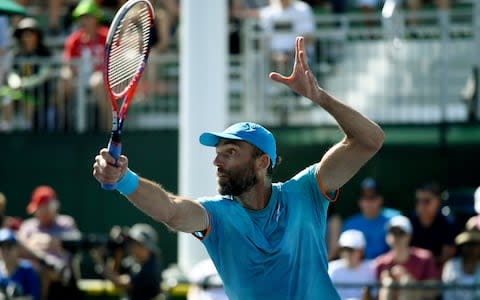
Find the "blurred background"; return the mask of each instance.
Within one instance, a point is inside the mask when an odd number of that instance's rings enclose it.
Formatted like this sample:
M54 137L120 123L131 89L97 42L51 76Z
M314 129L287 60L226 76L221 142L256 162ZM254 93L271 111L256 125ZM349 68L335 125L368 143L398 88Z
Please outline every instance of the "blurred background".
M434 183L438 188L425 188L440 200L433 210L455 225L447 244L456 249L440 263L439 275L445 261L461 254L453 238L463 231L468 220L477 214L474 208L474 191L480 184L480 104L479 97L480 2L471 0L309 0L229 0L228 5L228 123L245 120L261 123L275 134L283 162L274 172L274 181L287 180L299 170L320 158L327 149L342 138L342 134L331 117L320 108L268 79L268 72L275 70L285 74L291 70L294 39L296 35L305 35L310 66L323 88L380 124L386 133L384 148L341 190L339 200L330 207L337 223L329 243L331 261L339 258L341 247L336 242L351 216L364 213L362 194L368 183L382 199L380 204L414 219L420 213L418 192L425 183ZM4 226L16 234L20 258L41 262L37 268L42 288L37 299L65 299L44 287L55 281L70 296L75 289L82 298L118 299L125 294L132 299L154 299L132 296L131 284L137 274L131 268L120 269L122 259L135 256L134 244L157 257L161 297L185 299L189 284L195 284L184 271L175 267L178 257L177 235L144 215L118 194L102 190L91 175L94 156L107 141L111 122L108 101L105 97L101 73L105 35L114 14L124 0L1 0L0 8L0 187ZM179 146L179 55L182 17L179 0L165 0L154 3L157 14L155 43L148 66L129 111L124 133L125 152L139 174L159 182L169 191L178 192ZM134 227L139 224L150 226L150 241L136 239ZM43 225L39 211L42 206L47 206L50 220ZM46 241L31 238L38 232L51 235ZM61 241L56 252L52 250L53 240ZM124 282L122 275L129 275L130 281ZM106 266L111 267L112 274L106 274ZM54 220L56 228L47 228ZM222 286L215 280L212 287ZM58 259L47 259L49 253ZM447 299L461 299L451 295Z

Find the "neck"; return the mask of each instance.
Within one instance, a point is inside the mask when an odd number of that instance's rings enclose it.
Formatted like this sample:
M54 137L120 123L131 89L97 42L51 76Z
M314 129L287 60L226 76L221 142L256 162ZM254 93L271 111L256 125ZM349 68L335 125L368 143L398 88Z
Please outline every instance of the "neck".
M151 253L149 252L147 253L146 253L142 255L137 258L138 259L138 263L143 264L150 258Z
M410 255L410 251L409 247L398 246L393 248L393 255L394 261L401 263L406 262L408 259Z
M84 28L84 37L89 40L94 38L96 34L97 28Z
M356 260L352 261L351 260L347 260L347 266L352 269L356 269L360 264L361 262L360 260Z
M420 216L419 214L419 219L420 223L424 226L429 226L434 222L436 215L430 216L431 215Z
M266 207L270 199L272 191L272 187L271 183L265 184L260 182L248 191L244 193L238 197L238 201L242 204L243 207L253 210L260 210Z
M378 217L380 212L377 212L373 214L366 214L364 215L366 219L371 219L369 220L376 219Z
M477 265L478 261L477 257L473 256L466 256L462 258L462 262L465 273L471 274L475 272Z

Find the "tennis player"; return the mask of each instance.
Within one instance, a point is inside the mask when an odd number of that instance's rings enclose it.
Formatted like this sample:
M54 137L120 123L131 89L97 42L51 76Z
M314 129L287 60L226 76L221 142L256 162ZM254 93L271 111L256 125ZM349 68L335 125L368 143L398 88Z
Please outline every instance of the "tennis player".
M213 162L217 169L218 196L202 198L198 201L170 193L156 183L138 176L128 168L128 158L122 155L115 166L115 161L106 148L101 150L93 166L93 174L100 183L117 183L117 190L124 195L143 212L177 231L192 233L202 240L224 283L226 293L230 299L276 299L340 299L327 273L327 256L325 243L326 215L329 203L337 199L339 190L382 146L384 135L380 127L355 110L339 101L320 88L307 63L303 37L297 37L295 49L295 63L292 74L287 77L274 72L269 75L272 80L286 85L297 93L306 97L324 109L334 117L345 134L345 138L332 147L319 162L310 165L286 182L272 183L272 170L278 163L275 138L266 128L254 123L244 122L235 124L218 133L208 131L200 136L200 144L215 147L216 156Z

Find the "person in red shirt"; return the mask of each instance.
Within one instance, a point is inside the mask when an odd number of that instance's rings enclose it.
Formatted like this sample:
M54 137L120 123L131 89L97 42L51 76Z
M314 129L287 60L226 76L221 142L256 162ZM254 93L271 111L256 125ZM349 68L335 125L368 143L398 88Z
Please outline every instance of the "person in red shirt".
M65 65L62 69L61 74L62 81L60 85L59 108L60 119L65 120L66 115L67 99L74 95L73 91L77 83L87 82L87 87L93 94L97 104L98 112L98 118L97 123L99 128L103 130L109 130L111 127L111 115L110 108L103 83L103 76L102 72L105 41L108 33L108 28L100 25L99 19L101 18L102 13L94 0L82 0L76 7L72 14L73 18L78 22L79 28L68 37L65 43L63 57ZM84 63L89 61L89 65Z
M390 251L378 257L375 262L375 270L376 276L383 286L380 290L379 295L379 300L384 300L388 299L397 300L405 299L412 300L417 300L436 299L435 291L426 289L399 289L389 288L390 285L396 283L401 285L429 281L431 282L439 279L439 273L437 269L431 252L427 250L409 246L413 229L409 219L404 216L396 216L391 219L387 225L387 233L386 240L391 249Z

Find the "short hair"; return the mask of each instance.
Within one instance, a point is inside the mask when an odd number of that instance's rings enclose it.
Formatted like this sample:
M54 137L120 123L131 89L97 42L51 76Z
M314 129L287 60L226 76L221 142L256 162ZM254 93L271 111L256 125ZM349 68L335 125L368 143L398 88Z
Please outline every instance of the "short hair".
M429 192L433 194L439 198L441 198L442 190L439 184L435 181L426 181L417 186L416 191L425 191Z
M252 145L253 147L252 156L253 158L257 158L266 153L264 152L254 145ZM267 170L267 177L269 177L271 179L273 175L273 162L271 161ZM277 166L280 164L282 160L280 156L278 154L276 157L275 166ZM270 161L271 159L269 155Z

